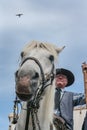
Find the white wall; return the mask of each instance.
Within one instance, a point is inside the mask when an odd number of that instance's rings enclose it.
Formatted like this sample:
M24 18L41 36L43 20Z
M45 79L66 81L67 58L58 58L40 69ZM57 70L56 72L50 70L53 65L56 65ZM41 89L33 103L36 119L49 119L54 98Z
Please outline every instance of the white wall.
M82 127L82 126L86 112L87 111L86 107L81 107L81 106L78 108L74 108L74 130L83 130L81 129Z

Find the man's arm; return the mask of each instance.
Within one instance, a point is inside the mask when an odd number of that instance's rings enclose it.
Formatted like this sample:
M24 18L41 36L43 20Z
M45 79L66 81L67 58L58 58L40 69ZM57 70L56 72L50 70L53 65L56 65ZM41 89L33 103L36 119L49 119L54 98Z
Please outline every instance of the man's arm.
M73 106L82 105L86 104L85 97L86 96L82 93L74 93L73 96Z

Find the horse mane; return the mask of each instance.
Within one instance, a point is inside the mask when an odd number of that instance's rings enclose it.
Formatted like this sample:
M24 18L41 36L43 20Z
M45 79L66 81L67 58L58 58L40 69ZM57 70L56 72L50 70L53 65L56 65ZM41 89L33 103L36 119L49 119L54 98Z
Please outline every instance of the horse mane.
M27 44L25 46L22 50L22 51L24 55L24 56L30 51L35 48L40 49L40 48L48 50L51 54L53 54L55 59L57 59L57 49L56 51L57 47L56 46L50 43L44 42L34 41L32 41Z

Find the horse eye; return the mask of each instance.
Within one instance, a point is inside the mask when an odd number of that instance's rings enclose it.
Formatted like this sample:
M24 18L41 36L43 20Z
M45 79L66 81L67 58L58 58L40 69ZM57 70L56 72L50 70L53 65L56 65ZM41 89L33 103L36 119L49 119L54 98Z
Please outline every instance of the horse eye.
M18 75L18 69L15 73L16 78Z
M21 58L23 58L24 54L24 52L21 52L20 56L21 54Z
M50 54L49 59L51 62L54 61L54 57L55 56L51 55Z

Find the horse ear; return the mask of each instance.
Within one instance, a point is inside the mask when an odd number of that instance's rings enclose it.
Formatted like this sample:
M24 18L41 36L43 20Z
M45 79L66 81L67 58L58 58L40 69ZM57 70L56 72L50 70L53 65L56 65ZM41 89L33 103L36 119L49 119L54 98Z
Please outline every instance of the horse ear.
M58 48L56 49L57 53L59 53L66 47L64 46L60 48Z

